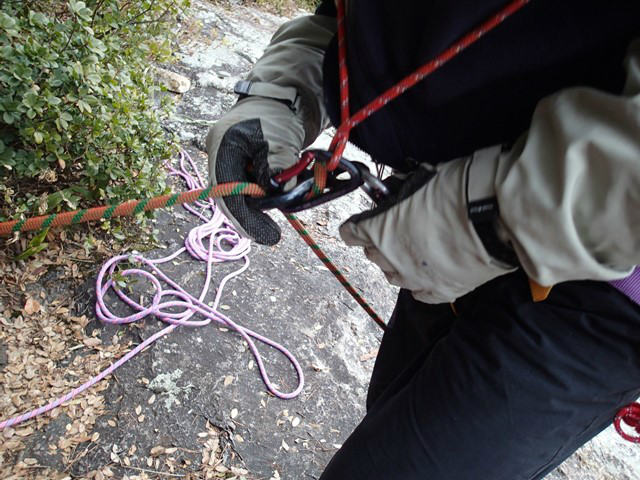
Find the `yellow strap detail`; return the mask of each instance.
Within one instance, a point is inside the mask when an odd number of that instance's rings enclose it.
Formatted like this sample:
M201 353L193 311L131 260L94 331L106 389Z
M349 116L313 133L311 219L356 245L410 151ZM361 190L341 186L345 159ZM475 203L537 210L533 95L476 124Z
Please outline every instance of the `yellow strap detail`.
M535 281L529 278L529 284L532 298L534 302L540 302L546 300L550 293L553 287L551 286L544 286L540 285Z

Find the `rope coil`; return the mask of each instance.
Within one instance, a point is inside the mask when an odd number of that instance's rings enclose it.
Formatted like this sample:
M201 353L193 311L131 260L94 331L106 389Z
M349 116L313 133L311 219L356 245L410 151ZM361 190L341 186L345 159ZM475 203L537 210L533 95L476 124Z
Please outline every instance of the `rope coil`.
M11 427L54 409L95 385L156 341L181 326L192 327L205 327L213 322L226 326L240 334L253 354L266 387L273 395L285 399L295 398L303 390L304 378L302 369L292 353L283 346L233 321L217 309L226 284L249 268L250 240L240 237L209 196L211 189L203 188L204 183L191 157L185 152L180 152L180 171L169 166L170 176L180 176L191 190L186 197L181 195L172 197L193 199L195 206L210 212L209 217L187 204L183 205L189 212L201 219L204 223L191 229L185 239L184 247L165 257L151 260L137 254L116 256L103 265L96 279L96 315L102 322L119 325L140 321L150 316L154 316L169 325L144 341L99 374L61 397L39 408L0 423L0 430ZM191 295L157 267L172 260L187 251L193 258L207 263L205 281L198 297ZM256 340L279 351L290 361L298 376L298 385L290 392L282 392L271 382L256 345ZM125 294L117 285L113 277L118 266L126 262L137 264L118 272L123 277L137 276L148 281L154 289L150 305L142 305ZM214 263L242 260L243 264L220 281L212 306L207 305L204 301L210 287ZM136 312L130 315L119 316L112 312L105 302L105 297L110 291ZM197 178L190 175L185 164L185 158L189 163ZM202 320L191 320L197 313ZM162 283L170 287L163 290ZM128 202L131 206L139 202Z

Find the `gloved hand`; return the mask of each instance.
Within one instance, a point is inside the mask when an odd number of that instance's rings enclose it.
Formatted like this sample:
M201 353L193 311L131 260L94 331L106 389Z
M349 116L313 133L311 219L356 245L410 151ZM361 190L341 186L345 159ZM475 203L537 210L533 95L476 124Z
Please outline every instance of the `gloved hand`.
M410 290L416 299L429 303L451 302L493 278L513 270L514 266L494 259L487 251L469 218L467 201L465 193L468 167L472 158L461 158L441 165L437 168L423 165L407 179L397 193L375 209L351 217L340 229L341 238L350 246L363 246L367 257L381 268L390 283ZM497 153L495 149L488 153L495 157ZM484 159L476 159L481 167ZM484 162L488 168L494 166L489 162Z
M231 182L253 182L268 190L270 177L296 163L305 138L304 122L296 116L295 108L281 101L257 96L252 96L241 100L211 128L207 137L207 149L209 157L209 177L212 184ZM265 245L275 245L280 239L280 227L266 214L250 207L245 196L235 196L217 199L217 204L242 235ZM285 190L293 187L296 183L294 179L285 186Z
M325 51L336 30L336 19L320 15L298 17L282 25L274 35L263 55L248 74L245 81L236 85L236 91L245 96L210 129L207 139L210 181L213 184L238 181L251 181L268 188L270 176L295 164L301 150L312 143L329 121L322 100L322 67ZM218 205L241 234L262 244L273 245L280 240L280 228L267 215L249 207L245 197L238 196L218 200ZM296 185L294 180L284 186L286 190Z

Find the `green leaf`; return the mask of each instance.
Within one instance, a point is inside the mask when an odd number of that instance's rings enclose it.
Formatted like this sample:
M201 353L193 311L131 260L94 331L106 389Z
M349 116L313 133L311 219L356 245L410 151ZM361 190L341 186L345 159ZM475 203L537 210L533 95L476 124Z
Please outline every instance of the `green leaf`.
M47 103L52 106L58 105L61 103L61 99L60 98L53 95L49 95L48 97L47 95Z
M86 21L91 21L92 11L88 8L86 6L85 2L81 1L70 1L69 3L71 11L77 15L77 16Z
M44 241L49 230L49 227L40 232L35 236L31 239L26 250L16 257L16 260L23 260L32 256L36 254L45 249L49 245Z
M72 64L72 68L79 76L83 76L84 74L84 72L82 64L79 62L75 62Z
M54 193L47 196L47 207L48 211L51 211L62 202L63 198L62 194L59 190L58 192L54 192Z
M92 111L91 107L88 103L83 100L78 100L77 105L79 109L81 112L84 111L88 113L92 113Z
M35 255L48 247L48 243L46 242L34 247L30 247L28 248L23 252L14 258L17 260L24 260L30 257Z
M86 76L87 81L94 84L98 84L99 83L101 79L99 75L95 73L91 73Z
M48 232L50 227L48 227L40 232L32 238L28 245L31 247L36 247L42 244L44 241Z
M29 23L36 26L41 26L46 25L49 21L48 17L42 13L30 11L29 14Z
M0 28L4 29L6 31L12 29L16 26L16 20L12 17L3 12L0 12Z
M77 208L80 198L72 193L69 189L64 189L66 190L62 191L64 201L72 210Z
M83 8L87 7L86 6L85 2L82 1L70 0L69 3L70 10L74 13L76 13Z

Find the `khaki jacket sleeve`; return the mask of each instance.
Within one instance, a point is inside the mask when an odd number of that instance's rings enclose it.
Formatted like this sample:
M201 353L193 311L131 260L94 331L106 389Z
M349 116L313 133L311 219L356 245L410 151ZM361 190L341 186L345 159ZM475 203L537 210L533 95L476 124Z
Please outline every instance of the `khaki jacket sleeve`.
M640 264L640 38L630 46L626 64L628 76L623 94L618 96L587 88L571 88L549 97L540 102L534 114L530 130L498 164L495 185L502 225L528 275L542 285L552 285L561 281L582 279L611 280L627 276L635 265Z
M305 133L304 147L313 142L322 130L329 125L323 99L323 78L322 69L325 50L337 30L335 18L318 15L311 15L292 20L281 26L272 38L270 44L247 77L250 82L262 82L273 86L296 89L299 96L299 111L297 116L303 121Z
M336 20L325 16L313 15L298 18L283 24L273 36L270 44L242 84L246 97L235 104L209 131L206 142L209 159L209 176L212 182L217 183L215 167L221 142L229 129L244 121L259 119L262 137L268 144L268 166L273 171L284 170L296 162L300 151L313 142L329 122L324 106L322 82L322 67L325 50L336 30ZM290 188L296 183L293 179L285 188Z

